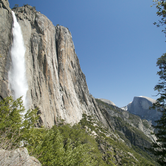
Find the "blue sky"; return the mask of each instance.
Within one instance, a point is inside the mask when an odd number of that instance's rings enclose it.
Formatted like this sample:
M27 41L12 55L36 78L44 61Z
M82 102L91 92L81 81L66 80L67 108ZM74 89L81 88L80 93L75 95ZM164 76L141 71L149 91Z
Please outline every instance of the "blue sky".
M55 26L58 24L65 26L71 31L77 55L79 59L82 70L85 75L89 90L90 93L96 98L104 98L110 100L120 107L127 105L131 100L132 102L134 96L146 96L155 99L156 92L153 90L159 79L156 74L158 70L156 66L156 60L165 52L165 46L166 46L164 33L161 32L162 28L158 28L152 24L159 19L156 15L156 7L149 7L153 4L152 0L121 0L117 1L113 0L42 0L9 0L11 9L17 3L20 7L24 4L28 4L36 7L36 9L49 18Z

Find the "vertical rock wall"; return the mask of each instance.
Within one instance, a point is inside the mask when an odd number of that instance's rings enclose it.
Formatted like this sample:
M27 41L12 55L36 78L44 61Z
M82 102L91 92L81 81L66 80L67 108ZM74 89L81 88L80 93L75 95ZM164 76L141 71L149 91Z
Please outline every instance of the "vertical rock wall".
M4 0L0 0L0 98L4 98L8 96L9 95L8 82L8 71L10 67L10 57L9 53L12 41L12 25L13 21L12 17L11 10L9 7L9 5L8 1Z
M78 122L82 117L82 113L92 114L94 115L104 122L105 122L101 113L100 112L94 99L89 93L85 77L81 70L77 56L75 50L70 31L66 28L62 26L54 26L50 20L45 16L39 12L36 11L35 8L28 5L13 9L16 15L22 30L26 51L25 55L26 59L26 73L29 89L27 94L27 98L30 108L39 107L39 112L41 119L40 121L43 126L50 127L57 123L58 118L61 118L65 120L65 122L73 124ZM7 34L8 38L5 38L8 48L5 54L6 56L3 62L7 62L7 64L4 63L4 67L6 74L9 67L10 67L7 56L10 52L12 20L11 11L9 12L3 9L4 14L6 11L6 20L4 20L4 16L0 18L9 28L5 34ZM1 88L1 95L5 97L11 93L2 87ZM4 71L0 76L3 77L5 76ZM7 90L7 84L5 84L6 88ZM7 83L7 76L6 81Z

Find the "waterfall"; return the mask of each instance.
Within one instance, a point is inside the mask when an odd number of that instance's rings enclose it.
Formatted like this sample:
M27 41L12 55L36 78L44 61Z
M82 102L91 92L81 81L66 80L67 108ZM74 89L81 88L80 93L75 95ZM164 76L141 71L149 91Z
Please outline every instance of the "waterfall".
M21 29L19 23L18 23L14 12L12 10L13 22L13 26L12 30L13 36L13 41L11 49L11 56L12 64L8 74L9 78L9 85L13 95L14 99L16 99L22 96L23 104L26 110L27 108L28 110L28 104L26 99L26 95L28 88L28 86L26 78L26 72L25 57L24 57L26 49L25 48L22 34Z

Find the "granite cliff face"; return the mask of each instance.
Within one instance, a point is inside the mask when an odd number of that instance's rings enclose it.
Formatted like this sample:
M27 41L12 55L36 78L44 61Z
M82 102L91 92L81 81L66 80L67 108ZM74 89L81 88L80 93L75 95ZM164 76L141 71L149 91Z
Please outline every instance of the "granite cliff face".
M39 107L40 120L40 124L45 126L50 127L57 123L58 119L64 119L66 123L71 123L73 124L79 121L82 117L83 113L94 115L100 120L106 123L93 97L89 93L85 77L81 70L72 39L70 31L66 28L62 26L54 26L48 18L39 12L36 11L35 8L25 4L25 6L13 9L16 15L18 21L21 27L24 40L24 44L26 48L25 59L26 57L26 75L29 89L27 93L27 97L29 108ZM13 22L10 7L5 7L4 2L7 1L1 0L1 7L0 11L1 15L0 20L0 28L2 32L0 35L0 43L4 42L0 49L2 58L0 60L1 65L0 70L1 71L0 76L1 80L0 95L3 98L12 94L12 93L8 87L8 76L7 74L9 70L11 61L10 58L10 49L12 41L12 24Z
M155 100L148 97L140 96L138 97L134 97L133 101L127 105L128 106L123 107L123 109L133 114L140 116L140 118L145 119L152 123L154 125L156 120L157 120L161 117L161 113L155 109L153 109L151 108L153 104L155 101Z
M12 33L11 35L12 28L12 24L13 20L11 10L9 7L9 5L8 1L4 0L0 0L0 98L4 98L5 97L9 94L8 83L8 71L10 67L10 56L9 54L12 41Z

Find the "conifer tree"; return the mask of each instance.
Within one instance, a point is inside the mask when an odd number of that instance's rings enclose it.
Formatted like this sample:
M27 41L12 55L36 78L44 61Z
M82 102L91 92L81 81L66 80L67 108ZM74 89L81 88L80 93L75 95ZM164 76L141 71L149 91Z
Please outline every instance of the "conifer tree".
M158 74L160 79L158 84L155 86L155 90L159 91L158 92L159 98L158 98L156 103L154 103L153 107L158 109L158 111L162 112L162 115L160 119L156 121L157 125L153 127L156 129L156 133L155 134L157 138L157 140L152 146L152 151L155 155L157 158L158 162L162 165L166 165L166 53L159 58L158 57L157 64L157 65L159 68L161 70L156 73Z
M157 66L159 67L159 71L157 73L159 76L159 83L155 86L154 90L158 91L159 98L158 98L156 103L153 106L153 107L158 109L158 111L162 112L162 114L161 118L157 121L156 120L157 125L153 127L155 127L156 131L155 136L156 134L157 140L155 144L154 142L151 151L152 149L152 151L158 159L158 162L162 165L166 165L166 54L165 52L157 61ZM156 14L160 17L159 21L154 23L154 25L157 25L157 27L164 26L166 25L166 1L164 0L153 0L155 7L156 5L157 10ZM165 28L161 31L164 32L166 35L166 28Z
M24 141L24 146L28 143L33 136L34 132L33 133L34 128L34 124L35 124L38 118L37 113L37 109L32 110L28 110L26 114L24 116L25 110L21 97L14 101L12 97L8 97L0 101L0 148L6 149L11 150L9 149L14 149L18 147L20 147L23 142L21 141Z
M0 101L0 148L7 149L12 149L18 146L19 146L20 139L20 135L21 135L20 131L22 127L22 114L24 111L25 110L22 103L21 98L20 98L15 101L11 98L13 97L7 97L7 98Z

